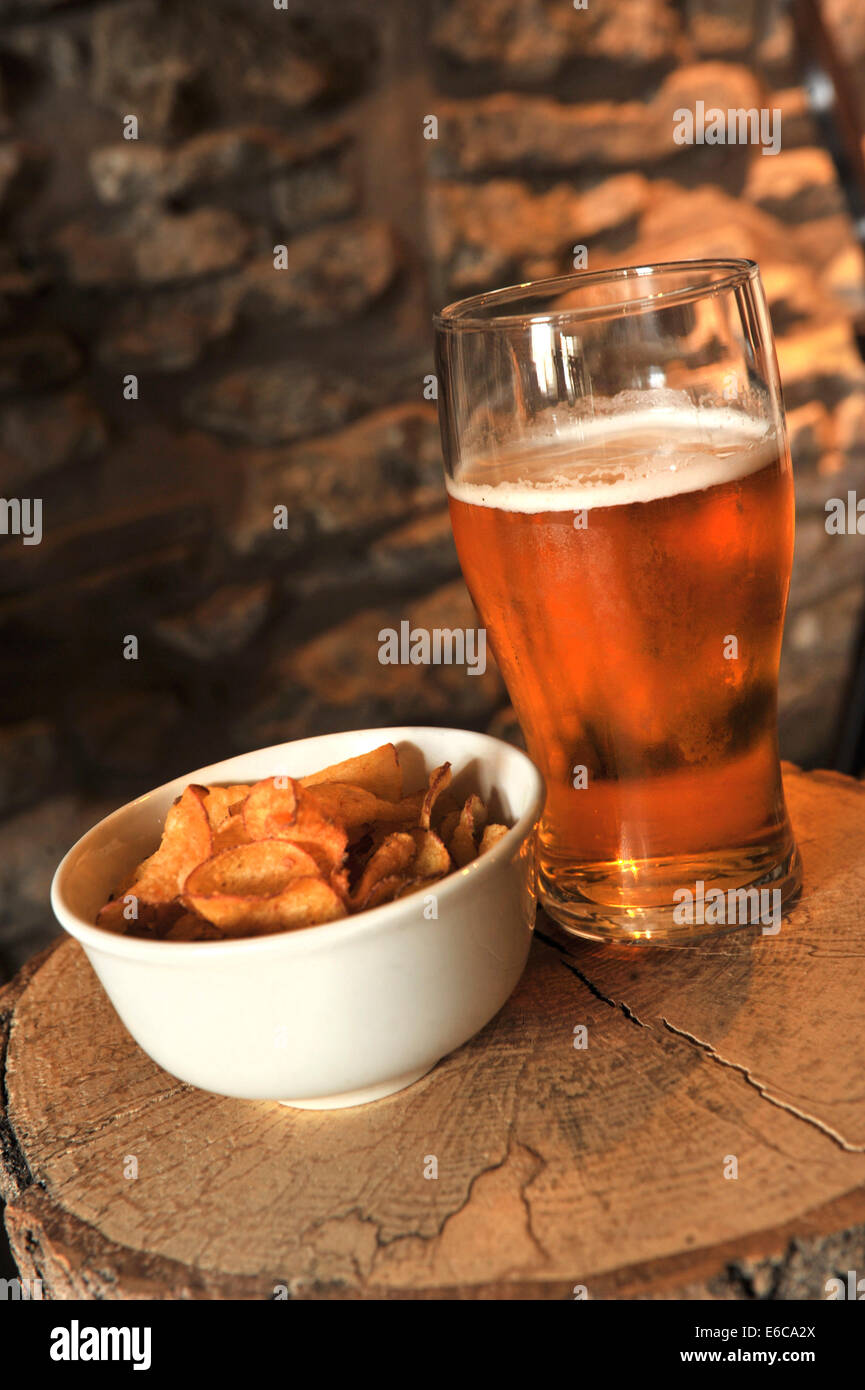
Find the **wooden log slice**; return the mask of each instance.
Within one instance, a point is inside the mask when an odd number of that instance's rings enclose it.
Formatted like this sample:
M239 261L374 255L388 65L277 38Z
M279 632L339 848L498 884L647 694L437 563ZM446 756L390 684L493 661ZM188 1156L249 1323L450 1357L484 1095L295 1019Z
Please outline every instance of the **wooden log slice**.
M865 1267L865 911L865 787L837 775L786 770L787 793L805 867L804 895L776 937L751 927L685 951L560 944L541 916L527 972L512 999L486 1029L411 1089L367 1107L325 1114L220 1098L179 1083L150 1061L125 1032L76 942L67 939L28 966L0 995L0 1174L12 1247L23 1277L41 1279L46 1297L183 1298L571 1297L582 1286L590 1297L824 1297L827 1278ZM587 1028L587 1047L573 1046L578 1026Z

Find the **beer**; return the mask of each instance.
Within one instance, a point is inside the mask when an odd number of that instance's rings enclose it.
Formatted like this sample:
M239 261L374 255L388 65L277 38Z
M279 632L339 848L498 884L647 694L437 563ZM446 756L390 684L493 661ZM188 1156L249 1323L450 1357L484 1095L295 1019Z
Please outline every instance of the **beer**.
M448 482L450 511L461 567L507 686L531 755L545 776L549 795L538 837L541 899L560 922L597 938L670 935L670 905L676 890L700 882L723 890L783 877L786 897L798 883L794 844L780 780L776 728L777 672L793 549L794 511L791 468L780 430L723 405L705 409L659 408L574 423L553 438L500 448L492 458L463 458Z

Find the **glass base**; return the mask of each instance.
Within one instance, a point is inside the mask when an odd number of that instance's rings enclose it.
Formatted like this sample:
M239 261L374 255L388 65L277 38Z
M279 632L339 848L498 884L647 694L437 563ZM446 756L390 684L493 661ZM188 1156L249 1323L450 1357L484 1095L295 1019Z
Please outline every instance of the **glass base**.
M541 853L538 871L538 901L548 916L566 935L603 943L633 943L648 946L687 946L709 937L747 929L766 936L775 935L801 888L801 859L793 842L782 857L767 867L765 852L750 851L691 860L657 861L634 867L653 881L652 901L625 900L620 865L556 866L554 872Z

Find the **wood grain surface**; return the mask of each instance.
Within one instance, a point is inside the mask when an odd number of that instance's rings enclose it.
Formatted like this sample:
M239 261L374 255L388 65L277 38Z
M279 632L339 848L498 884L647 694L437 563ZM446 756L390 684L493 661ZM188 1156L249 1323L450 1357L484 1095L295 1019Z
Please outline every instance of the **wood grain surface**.
M865 919L861 898L865 860L865 788L839 775L786 770L787 794L806 869L803 895L776 937L748 928L685 951L562 944L541 916L527 972L511 1000L485 1030L408 1091L366 1107L326 1114L219 1098L175 1081L148 1059L122 1027L77 944L68 939L28 966L0 995L0 1174L10 1240L23 1277L41 1278L46 1296L144 1298L392 1297L571 1298L581 1285L590 1297L821 1298L829 1276L865 1267ZM577 1026L587 1027L587 1047L573 1047Z

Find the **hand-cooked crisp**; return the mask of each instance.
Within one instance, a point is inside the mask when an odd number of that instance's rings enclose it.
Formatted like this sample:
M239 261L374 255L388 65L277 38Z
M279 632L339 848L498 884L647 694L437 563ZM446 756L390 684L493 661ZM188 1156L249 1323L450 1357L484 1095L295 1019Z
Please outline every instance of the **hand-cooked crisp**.
M246 830L251 840L270 838L293 842L308 852L325 871L335 871L342 866L348 842L347 829L336 819L323 814L313 794L291 778L284 776L263 780L254 785L243 804L242 815Z
M450 838L448 846L455 863L461 868L476 857L479 851L479 839L487 821L487 811L485 805L478 796L472 794L466 800Z
M406 796L397 751L391 743L384 746L296 780L282 773L250 785L188 786L167 813L160 845L100 911L96 924L124 934L184 942L213 941L300 929L363 912L429 887L492 848L507 834L507 826L488 823L487 806L473 794L461 806L451 792L449 762L431 772L426 787Z
M402 798L403 777L396 750L393 744L388 743L368 753L360 755L299 779L304 787L315 787L329 783L345 784L368 791L383 801L397 802Z

